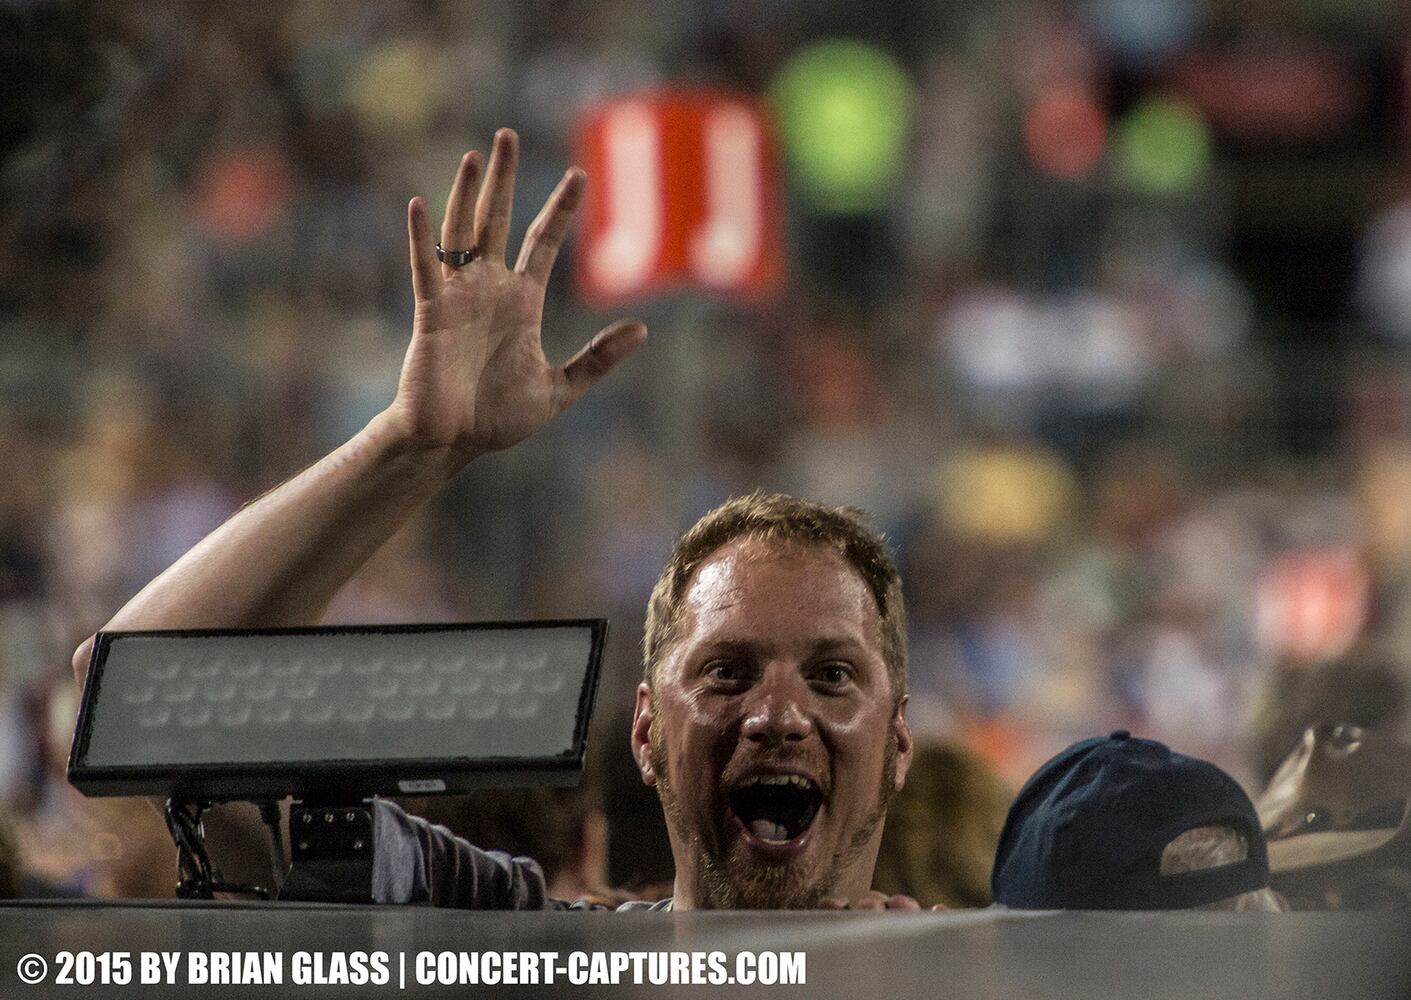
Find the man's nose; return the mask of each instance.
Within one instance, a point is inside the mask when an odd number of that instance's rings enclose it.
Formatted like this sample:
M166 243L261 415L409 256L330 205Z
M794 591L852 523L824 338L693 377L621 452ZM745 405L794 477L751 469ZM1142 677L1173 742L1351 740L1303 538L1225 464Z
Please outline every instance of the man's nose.
M807 689L801 678L791 670L767 670L764 677L752 690L742 728L743 736L751 741L773 746L788 741L803 741L811 731L811 724L806 708Z

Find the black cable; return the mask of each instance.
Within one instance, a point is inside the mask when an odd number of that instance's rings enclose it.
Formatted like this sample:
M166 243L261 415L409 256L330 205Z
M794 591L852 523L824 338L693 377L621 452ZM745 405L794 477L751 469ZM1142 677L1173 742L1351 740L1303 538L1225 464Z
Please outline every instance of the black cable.
M165 811L167 826L177 848L178 881L176 891L178 898L213 898L211 885L214 881L208 855L205 848L201 816L208 803L179 800L173 796L167 800Z
M202 813L212 805L211 801L178 799L173 795L166 801L165 816L169 831L177 848L177 863L179 878L176 888L177 898L213 900L215 892L252 895L268 900L271 893L262 887L226 883L212 866L205 846Z

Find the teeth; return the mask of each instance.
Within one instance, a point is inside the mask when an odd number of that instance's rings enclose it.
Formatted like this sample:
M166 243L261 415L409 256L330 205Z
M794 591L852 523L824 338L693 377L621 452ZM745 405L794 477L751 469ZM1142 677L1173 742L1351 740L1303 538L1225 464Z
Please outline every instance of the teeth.
M807 778L797 775L777 774L779 775L760 775L751 779L746 783L746 787L756 785L779 786L793 785L805 790L810 790L815 787L814 783Z
M785 842L789 839L786 830L782 825L774 823L766 819L756 819L750 825L751 832L757 837L762 840L774 842Z

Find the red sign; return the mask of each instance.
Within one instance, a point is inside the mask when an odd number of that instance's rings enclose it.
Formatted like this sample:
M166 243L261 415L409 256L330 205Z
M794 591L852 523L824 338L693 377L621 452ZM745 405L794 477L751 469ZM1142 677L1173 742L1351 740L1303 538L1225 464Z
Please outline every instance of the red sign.
M763 111L753 98L719 91L655 91L621 97L590 111L579 131L577 158L589 174L582 238L575 256L580 287L589 303L606 307L650 293L677 288L703 289L749 299L764 299L777 288L782 271L783 249L777 160L772 134Z

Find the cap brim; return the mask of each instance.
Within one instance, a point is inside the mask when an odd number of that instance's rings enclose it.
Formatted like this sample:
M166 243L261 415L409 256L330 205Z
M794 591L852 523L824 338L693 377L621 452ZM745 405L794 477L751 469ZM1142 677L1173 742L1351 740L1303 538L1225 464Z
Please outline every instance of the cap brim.
M1367 855L1379 850L1397 838L1399 828L1346 831L1324 831L1299 835L1268 842L1267 849L1270 872L1275 874L1296 872L1339 863Z

